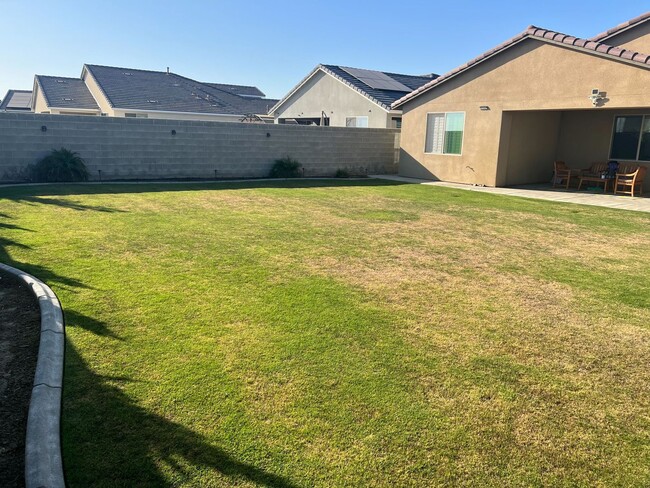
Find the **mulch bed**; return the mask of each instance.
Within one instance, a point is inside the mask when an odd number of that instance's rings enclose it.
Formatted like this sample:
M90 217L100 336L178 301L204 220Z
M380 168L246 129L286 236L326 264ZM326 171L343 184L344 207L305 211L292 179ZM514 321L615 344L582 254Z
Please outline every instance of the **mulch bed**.
M0 487L24 487L24 447L28 409L35 370L40 336L40 315L37 301L29 287L11 275L0 271Z

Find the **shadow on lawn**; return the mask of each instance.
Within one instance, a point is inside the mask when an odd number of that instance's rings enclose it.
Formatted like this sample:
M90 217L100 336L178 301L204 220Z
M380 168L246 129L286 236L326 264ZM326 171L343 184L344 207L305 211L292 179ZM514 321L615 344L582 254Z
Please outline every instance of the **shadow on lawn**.
M58 274L43 266L32 264L24 263L13 259L9 252L9 248L14 247L22 249L32 249L32 247L11 239L0 237L0 262L19 269L27 273L32 275L50 285L54 283L64 286L75 288L82 288L91 289L91 287L76 279L63 276ZM30 231L32 230L20 228L23 231ZM0 229L3 228L2 223L0 223Z
M291 487L296 486L286 479L249 464L237 460L202 436L184 426L157 415L135 403L120 388L131 382L130 378L101 376L92 371L72 344L66 343L66 376L63 413L63 431L64 459L67 480L70 486L165 486L170 484L193 483L192 473L188 473L188 464L198 471L216 470L233 482L246 481L269 487Z
M65 200L53 199L48 196L62 195L122 194L131 193L144 193L190 191L258 189L270 188L285 189L305 189L309 188L395 186L410 184L411 183L370 178L350 179L321 179L299 178L284 180L257 180L253 179L242 181L215 180L211 181L165 182L164 181L118 182L43 185L11 186L0 188L0 200L5 199L19 202L52 204L82 210L93 210L109 212L115 212L120 210L104 207L96 207L79 204ZM38 198L43 196L49 198Z

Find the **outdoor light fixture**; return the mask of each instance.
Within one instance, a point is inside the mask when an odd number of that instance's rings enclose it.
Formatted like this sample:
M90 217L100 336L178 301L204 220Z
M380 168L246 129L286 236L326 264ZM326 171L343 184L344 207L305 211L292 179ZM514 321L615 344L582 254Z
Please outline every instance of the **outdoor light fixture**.
M271 135L268 131L266 134L267 139L268 138L272 136Z
M42 127L41 125L41 130L42 132L46 132L47 130L47 128L44 124Z
M591 95L588 97L591 101L594 107L595 107L599 106L602 101L606 99L605 93L600 91L599 89L592 89L591 91Z
M176 130L174 129L171 130L171 134L172 136L176 135Z
M490 109L490 107L485 105L479 107L481 111L489 111Z

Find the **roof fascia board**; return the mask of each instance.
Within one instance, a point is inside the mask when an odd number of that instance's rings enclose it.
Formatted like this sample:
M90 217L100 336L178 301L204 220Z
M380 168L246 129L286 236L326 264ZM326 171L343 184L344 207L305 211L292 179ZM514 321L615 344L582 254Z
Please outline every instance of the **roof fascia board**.
M87 64L84 64L82 69L81 78L87 86L85 79L84 74L91 77L97 86L107 102L110 107L114 109L115 107L112 101L104 89L101 84L93 74L91 69L89 69ZM95 101L100 108L101 106L95 98ZM92 96L92 91L91 94Z
M36 94L37 90L36 89L37 86L39 88L42 94L45 101L47 107L49 108L51 107L50 102L45 91L46 90L43 90L39 80L39 75L35 75L34 81L35 85L34 93ZM36 100L36 96L33 95L34 105L35 108Z
M49 108L62 111L73 111L80 112L97 113L101 113L101 109L90 109L71 107L56 107L52 106L52 107L48 106L48 108Z

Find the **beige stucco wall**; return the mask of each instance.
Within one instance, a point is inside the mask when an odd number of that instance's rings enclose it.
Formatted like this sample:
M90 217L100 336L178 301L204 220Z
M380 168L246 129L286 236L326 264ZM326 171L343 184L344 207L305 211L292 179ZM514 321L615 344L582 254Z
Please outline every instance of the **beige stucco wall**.
M617 46L646 54L650 54L650 22L647 22L632 29L630 29L603 41L605 44Z
M650 70L611 60L586 52L580 52L557 45L531 39L527 39L519 44L448 81L404 105L399 173L403 175L493 186L505 184L507 173L502 164L498 171L497 162L503 163L505 154L499 151L501 139L508 139L512 144L512 136L509 131L502 131L502 123L509 123L502 116L505 111L586 109L590 111L602 110L593 107L588 97L594 87L607 92L606 108L650 106ZM462 156L425 154L424 150L427 112L451 112L461 111L466 113ZM482 105L490 107L486 112L479 109Z
M114 116L115 114L113 109L101 90L99 86L94 78L89 72L84 70L83 79L88 89L100 108L102 113L105 113L109 116Z
M40 89L36 89L34 111L36 113L50 112L50 108L48 107L44 97Z
M368 116L368 128L385 128L390 127L390 117L387 111L364 96L327 73L319 70L282 105L274 114L274 119L283 118L320 118L323 110L330 118L330 126L345 127L346 117L361 116ZM392 116L399 116L398 112Z

